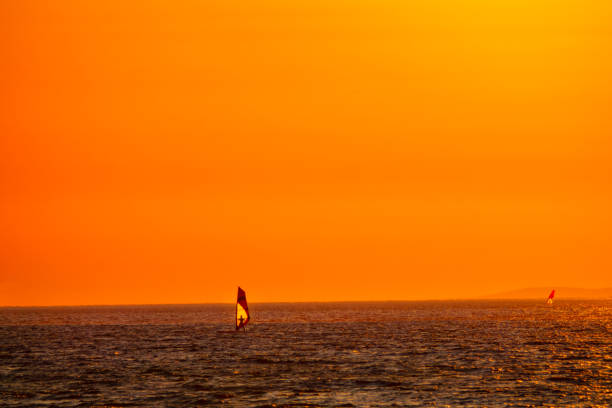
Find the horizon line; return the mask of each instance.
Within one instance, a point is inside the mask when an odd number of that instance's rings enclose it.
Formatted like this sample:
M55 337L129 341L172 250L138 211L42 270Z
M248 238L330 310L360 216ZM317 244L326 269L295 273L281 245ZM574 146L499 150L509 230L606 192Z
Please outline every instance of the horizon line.
M354 299L350 300L327 300L273 301L260 301L248 302L252 304L263 304L286 303L290 304L301 303L330 303L385 302L421 302L444 301L497 300L534 300L541 297L529 295L516 297L511 295L517 292L537 290L547 290L551 289L560 290L566 289L582 291L612 291L612 287L605 287L593 288L562 286L539 287L533 286L482 295L474 297L438 298L406 299L378 299L358 300ZM0 305L0 308L25 308L48 307L91 307L114 306L165 306L178 305L218 305L233 304L236 302L189 302L145 303L102 303L80 304L40 304L18 305ZM562 299L570 299L574 300L579 299L585 300L612 299L612 295L605 297L571 296L562 296ZM544 294L541 298L547 298Z
M539 300L541 297L502 297L498 298L486 297L479 297L477 298L452 298L418 299L400 299L378 300L345 300L303 301L263 301L249 302L249 304L290 304L335 303L377 303L424 302L477 301L528 301ZM38 305L0 305L0 309L4 308L8 309L27 308L51 308L74 307L118 307L141 306L186 306L209 305L234 305L236 302L199 302L195 303L137 303L95 304L54 304L46 305L42 304ZM566 296L558 300L612 300L612 296L606 297L590 297Z
M48 307L90 307L113 306L178 306L201 305L234 305L236 302L193 302L177 303L171 302L169 303L119 303L81 304L51 304L47 305L43 304L27 305L0 305L0 308L25 308ZM312 300L290 301L248 301L249 304L269 304L284 303L288 304L305 303L346 303L369 302L373 303L396 302L417 302L440 301L469 300L492 300L483 298L429 298L425 299L398 299L376 300Z

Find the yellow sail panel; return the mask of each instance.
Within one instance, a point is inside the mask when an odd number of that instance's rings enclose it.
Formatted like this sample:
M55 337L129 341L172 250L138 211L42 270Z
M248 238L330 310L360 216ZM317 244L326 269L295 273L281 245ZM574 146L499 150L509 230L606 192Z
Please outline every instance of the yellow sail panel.
M240 319L242 318L244 323L244 321L246 321L248 315L247 314L246 310L239 304L237 304L236 309L236 321L238 326L240 323Z

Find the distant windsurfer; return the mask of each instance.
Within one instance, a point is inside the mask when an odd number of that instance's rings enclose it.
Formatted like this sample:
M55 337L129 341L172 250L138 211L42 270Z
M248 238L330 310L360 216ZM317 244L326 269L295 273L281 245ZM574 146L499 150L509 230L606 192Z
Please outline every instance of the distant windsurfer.
M242 327L245 332L246 332L246 327L244 323L244 318L245 317L241 316L239 318L239 324L236 329L237 330L238 330Z
M549 295L549 297L547 299L547 304L551 304L553 303L553 299L555 295L555 290L553 289Z

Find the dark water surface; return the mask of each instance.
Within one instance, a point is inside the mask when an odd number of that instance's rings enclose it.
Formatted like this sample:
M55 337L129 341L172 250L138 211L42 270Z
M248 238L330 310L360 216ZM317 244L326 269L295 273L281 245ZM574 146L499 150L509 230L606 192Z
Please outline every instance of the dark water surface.
M600 301L559 301L552 307L533 301L478 301L291 304L252 304L253 321L247 334L218 333L232 326L233 305L126 306L96 307L0 308L0 407L149 406L153 407L194 406L459 406L609 406L612 402L612 300Z

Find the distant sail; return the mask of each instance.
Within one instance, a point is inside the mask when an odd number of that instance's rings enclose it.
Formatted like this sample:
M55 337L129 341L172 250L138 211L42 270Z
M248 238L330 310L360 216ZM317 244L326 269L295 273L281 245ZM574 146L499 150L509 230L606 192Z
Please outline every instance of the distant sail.
M245 291L239 287L238 288L237 300L236 307L236 331L246 326L250 319L250 316L247 303Z
M550 304L554 303L553 302L553 299L555 294L555 290L553 289L549 295L547 299L547 303Z

